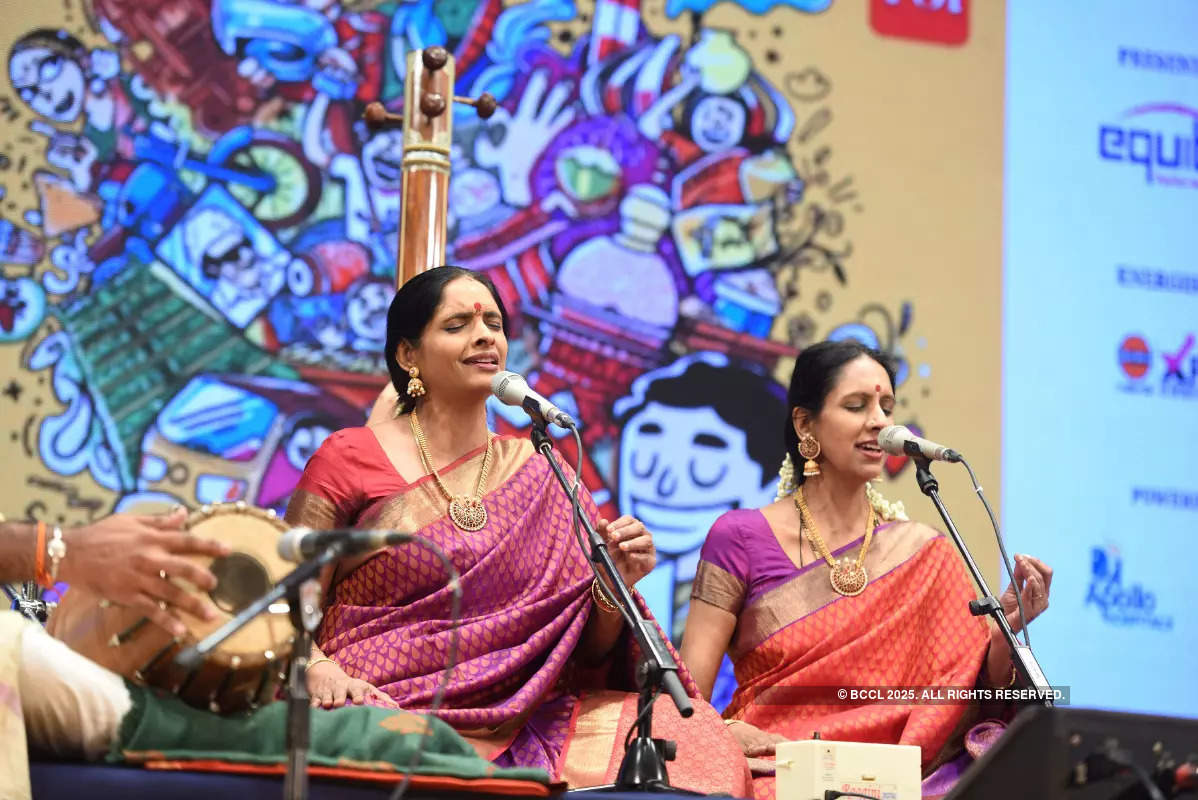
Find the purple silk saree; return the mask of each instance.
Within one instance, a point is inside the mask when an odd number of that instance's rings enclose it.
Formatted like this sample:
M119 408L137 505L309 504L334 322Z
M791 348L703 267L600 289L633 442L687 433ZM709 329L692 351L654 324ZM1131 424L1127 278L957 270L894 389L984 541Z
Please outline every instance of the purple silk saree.
M497 764L541 767L576 787L610 781L619 764L622 736L634 717L635 696L630 694L633 648L621 642L605 664L587 668L573 657L592 608L590 567L570 532L570 507L546 463L525 440L498 437L484 499L489 521L479 532L462 532L448 519L446 502L428 477L409 483L398 475L370 430L361 427L335 433L309 463L288 512L288 522L316 527L383 527L418 533L440 546L460 572L463 595L459 652L439 716ZM451 637L451 597L440 561L416 544L385 548L344 575L337 576L315 641L352 676L373 683L405 709L419 711L429 708L448 660ZM709 705L697 700L695 716L683 722L668 702L655 705L654 724L696 743L669 766L672 782L699 790L748 794L747 767L738 747ZM452 464L441 474L452 492L472 490L482 456L481 448ZM696 686L684 670L683 682L696 698ZM588 513L596 513L589 494L584 501Z

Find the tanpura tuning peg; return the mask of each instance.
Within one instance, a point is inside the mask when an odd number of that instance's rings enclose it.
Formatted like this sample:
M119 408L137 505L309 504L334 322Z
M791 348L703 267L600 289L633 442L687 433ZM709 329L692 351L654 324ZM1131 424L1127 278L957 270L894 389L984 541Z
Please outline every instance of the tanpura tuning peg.
M390 112L386 110L382 103L376 101L369 104L366 108L363 115L364 120L371 129L376 130L386 127L402 124L402 115Z
M479 118L484 119L490 118L494 113L497 108L497 100L489 92L484 92L475 103L476 112Z
M446 103L445 99L441 94L434 92L427 92L420 98L420 108L422 113L427 117L431 118L439 116L446 110Z
M444 67L448 61L449 54L446 49L440 46L435 46L423 49L421 55L424 66L431 71L435 71Z
M493 115L498 105L497 100L489 92L485 92L476 99L465 97L455 96L454 101L475 107L478 118L487 119Z

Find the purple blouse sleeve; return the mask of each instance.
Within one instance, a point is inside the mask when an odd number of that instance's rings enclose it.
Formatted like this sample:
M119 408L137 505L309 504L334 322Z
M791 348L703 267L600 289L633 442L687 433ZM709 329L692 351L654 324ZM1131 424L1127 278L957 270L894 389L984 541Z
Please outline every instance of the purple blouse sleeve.
M719 567L747 583L749 578L749 564L745 547L743 543L742 526L739 513L731 511L720 516L712 526L702 547L700 555L701 560Z
M741 524L737 510L723 514L713 525L700 552L700 560L692 587L692 600L697 599L738 615L744 602L748 585L750 581L748 556L743 541Z

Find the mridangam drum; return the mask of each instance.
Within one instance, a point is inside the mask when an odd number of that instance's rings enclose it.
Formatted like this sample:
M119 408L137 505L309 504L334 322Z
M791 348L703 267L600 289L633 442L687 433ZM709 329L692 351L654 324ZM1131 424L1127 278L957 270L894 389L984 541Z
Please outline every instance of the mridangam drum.
M188 630L182 637L174 637L133 609L113 606L77 587L70 588L48 622L46 630L78 652L130 680L171 691L191 705L223 713L244 710L273 699L282 682L294 635L286 603L277 603L226 640L192 671L184 670L174 664L175 653L205 637L266 592L292 568L275 552L279 535L287 528L272 511L265 511L240 503L207 505L187 517L186 528L192 534L224 542L232 551L222 558L196 557L192 560L212 571L219 583L208 595L219 614L209 623L180 614ZM176 578L179 584L193 593L198 589Z

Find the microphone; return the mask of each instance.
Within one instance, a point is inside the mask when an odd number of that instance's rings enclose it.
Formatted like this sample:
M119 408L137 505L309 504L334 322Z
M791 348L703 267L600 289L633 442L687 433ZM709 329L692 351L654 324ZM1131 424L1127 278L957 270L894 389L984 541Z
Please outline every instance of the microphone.
M886 452L893 455L921 455L932 460L951 462L961 462L961 456L955 450L915 435L906 426L898 425L892 425L883 429L878 436L879 446Z
M384 529L371 530L336 529L332 530L315 530L300 527L283 533L279 538L277 544L277 554L283 559L290 562L301 563L314 557L329 547L340 546L342 556L346 556L378 549L390 545L401 544L412 541L412 535Z
M571 429L576 427L575 421L567 414L531 388L520 374L508 371L501 371L492 378L492 392L502 403L522 408L531 416L538 417L548 423L552 423L564 428Z

